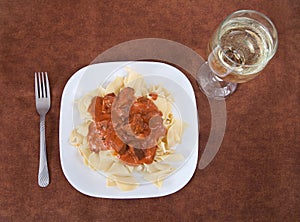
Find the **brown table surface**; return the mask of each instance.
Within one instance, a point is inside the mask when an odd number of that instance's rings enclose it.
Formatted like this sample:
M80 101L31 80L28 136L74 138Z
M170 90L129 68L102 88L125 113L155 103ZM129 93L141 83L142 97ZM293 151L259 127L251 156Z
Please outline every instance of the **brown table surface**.
M192 221L300 221L299 206L299 81L300 2L296 0L276 1L260 1L256 0L240 1L161 1L8 1L0 0L1 77L1 109L0 202L0 221ZM226 100L227 110L227 126L225 136L219 152L211 164L203 170L197 169L193 177L185 187L174 194L165 197L133 200L119 200L88 197L75 190L66 179L62 171L59 153L59 121L61 96L66 82L79 69L87 65L99 54L117 44L130 40L144 38L160 38L172 40L190 47L205 58L207 43L213 31L226 15L240 9L254 9L266 14L274 21L279 33L279 46L276 55L264 70L262 74L254 80L240 86L235 94ZM51 81L52 102L51 109L47 116L46 134L51 182L47 188L38 188L37 179L39 152L39 119L35 108L33 72L47 70ZM210 112L207 99L193 83L197 99L201 124L200 133L199 158L203 151L210 132Z

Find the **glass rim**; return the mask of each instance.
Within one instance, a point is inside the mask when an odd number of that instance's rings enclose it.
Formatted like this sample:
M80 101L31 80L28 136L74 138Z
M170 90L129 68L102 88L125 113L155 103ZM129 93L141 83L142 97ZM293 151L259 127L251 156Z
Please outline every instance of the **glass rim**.
M268 62L275 54L277 50L278 46L278 33L276 28L273 22L264 14L255 10L239 10L232 13L226 17L225 18L221 23L218 28L217 33L218 42L218 46L222 51L222 52L226 58L227 59L234 64L238 64L235 61L228 57L220 45L220 31L222 28L225 22L229 20L233 15L241 13L252 13L257 15L261 17L267 21L271 27L272 29L273 35L274 33L275 38L271 38L274 40L274 46L272 52L262 63L254 65L241 65L244 67L253 67L268 63ZM262 24L264 27L266 26Z

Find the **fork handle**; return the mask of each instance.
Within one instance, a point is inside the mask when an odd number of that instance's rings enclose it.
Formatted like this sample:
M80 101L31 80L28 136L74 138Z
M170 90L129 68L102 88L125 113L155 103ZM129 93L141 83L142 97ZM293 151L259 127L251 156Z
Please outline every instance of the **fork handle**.
M47 161L46 147L45 134L45 115L41 115L40 118L40 155L39 166L38 179L38 183L40 187L44 187L48 186L49 182L49 175Z

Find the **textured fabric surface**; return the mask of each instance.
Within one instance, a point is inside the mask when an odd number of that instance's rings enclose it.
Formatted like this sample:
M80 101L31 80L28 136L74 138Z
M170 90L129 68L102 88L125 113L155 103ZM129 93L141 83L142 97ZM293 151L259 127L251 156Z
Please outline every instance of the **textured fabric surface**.
M222 0L208 1L83 1L8 1L0 0L0 81L1 101L0 116L1 120L0 191L0 221L203 221L299 221L299 173L299 83L300 1L265 1L251 0L245 1L226 1ZM234 95L226 100L227 110L227 126L225 136L219 152L211 164L203 170L197 169L191 181L177 193L160 198L132 200L115 200L88 197L78 192L68 183L61 169L59 153L59 123L60 101L64 87L69 78L80 68L87 65L99 54L117 44L130 40L142 38L164 38L184 44L206 58L207 43L214 30L226 15L240 9L254 9L264 13L274 21L279 33L279 48L274 58L256 79L240 86ZM45 190L38 187L37 180L39 153L39 118L36 112L34 96L34 71L47 71L50 79L52 98L52 106L46 118L46 135L51 183ZM191 80L196 94L201 125L200 130L199 157L203 151L210 132L210 112L207 100L197 87L195 81Z

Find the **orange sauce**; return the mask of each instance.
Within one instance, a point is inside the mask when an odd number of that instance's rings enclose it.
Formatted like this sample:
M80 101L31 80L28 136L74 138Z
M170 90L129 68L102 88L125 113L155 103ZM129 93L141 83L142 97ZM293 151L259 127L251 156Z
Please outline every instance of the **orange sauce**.
M104 97L94 97L88 110L91 114L94 121L89 125L88 140L89 146L92 151L97 153L101 150L114 150L117 157L128 165L149 164L153 162L157 148L157 146L142 149L133 147L126 144L118 137L113 127L111 116L111 108L116 97L113 93L105 95ZM145 97L140 97L135 100L132 105L129 112L129 124L132 131L138 138L145 138L150 134L151 130L149 126L149 120L155 116L162 116L162 114L152 100ZM149 94L154 101L157 97L157 94L153 93Z
M149 96L154 100L156 100L158 98L158 94L151 92L153 93L149 93Z

